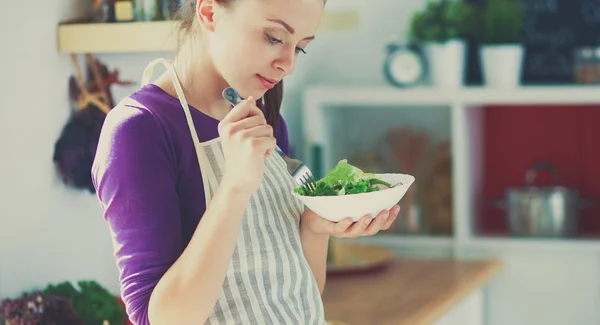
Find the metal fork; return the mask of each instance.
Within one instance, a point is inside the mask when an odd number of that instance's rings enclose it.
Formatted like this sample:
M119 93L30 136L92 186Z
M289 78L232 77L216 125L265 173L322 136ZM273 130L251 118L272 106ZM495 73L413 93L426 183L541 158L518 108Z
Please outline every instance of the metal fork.
M306 193L310 193L316 189L316 180L309 169L302 161L288 157L280 148L276 146L275 150L282 158L286 164L288 172L293 178L298 186L302 187ZM233 105L237 105L243 98L233 88L229 87L224 89L222 93L223 98Z

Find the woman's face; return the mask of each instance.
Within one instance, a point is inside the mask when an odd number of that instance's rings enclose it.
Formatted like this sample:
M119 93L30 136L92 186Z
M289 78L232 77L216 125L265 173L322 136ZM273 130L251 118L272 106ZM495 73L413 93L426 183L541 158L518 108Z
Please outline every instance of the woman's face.
M262 97L265 92L286 76L293 74L296 63L300 56L305 55L304 51L316 33L323 11L323 0L236 0L226 9L215 4L213 29L209 38L211 52L215 66L227 83L238 91L243 98L251 95L256 98Z

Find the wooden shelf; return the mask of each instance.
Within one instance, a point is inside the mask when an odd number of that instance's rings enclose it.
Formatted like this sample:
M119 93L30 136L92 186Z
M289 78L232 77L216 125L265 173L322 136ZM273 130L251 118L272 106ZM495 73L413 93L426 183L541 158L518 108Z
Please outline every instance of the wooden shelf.
M176 44L177 27L180 21L153 21L147 22L103 23L69 24L61 24L58 28L58 50L63 53L124 53L173 51ZM359 25L358 13L354 11L325 11L319 31L334 31L354 29Z

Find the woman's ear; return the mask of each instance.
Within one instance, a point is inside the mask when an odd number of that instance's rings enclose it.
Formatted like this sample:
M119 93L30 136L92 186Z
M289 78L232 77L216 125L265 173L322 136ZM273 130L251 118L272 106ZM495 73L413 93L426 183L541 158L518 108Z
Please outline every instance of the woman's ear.
M214 0L197 0L196 14L200 25L209 30L213 31L215 27L214 24L214 12L215 4Z

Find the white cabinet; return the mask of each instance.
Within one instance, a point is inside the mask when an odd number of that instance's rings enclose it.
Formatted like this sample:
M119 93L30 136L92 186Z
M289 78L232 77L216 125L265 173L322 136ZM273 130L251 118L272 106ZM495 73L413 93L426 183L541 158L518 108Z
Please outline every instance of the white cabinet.
M465 257L500 256L504 264L502 270L488 286L487 295L487 324L492 325L525 325L550 324L554 325L589 324L600 324L600 259L599 255L590 251L584 252L534 251L528 250L521 252L515 250L465 249L460 252Z
M480 289L472 293L455 306L446 314L440 319L432 325L485 325L484 304L484 289Z
M518 239L510 237L491 237L479 234L476 227L480 205L482 157L482 114L479 106L490 104L510 105L531 104L600 104L600 86L545 87L523 87L512 90L495 90L482 87L445 90L426 88L404 89L387 88L340 88L323 86L309 89L305 92L303 125L305 150L302 158L316 170L327 171L341 158L378 143L384 129L399 121L429 129L440 138L447 134L451 140L453 183L453 233L448 236L409 236L398 234L387 234L359 240L383 244L392 247L397 254L410 256L443 257L453 256L462 258L499 257L504 261L504 268L482 295L485 313L484 325L600 325L600 240L578 239ZM372 133L358 130L366 125L372 128ZM315 160L314 152L321 154Z

